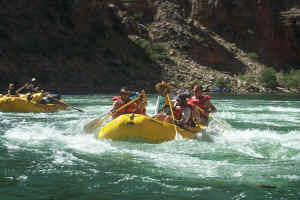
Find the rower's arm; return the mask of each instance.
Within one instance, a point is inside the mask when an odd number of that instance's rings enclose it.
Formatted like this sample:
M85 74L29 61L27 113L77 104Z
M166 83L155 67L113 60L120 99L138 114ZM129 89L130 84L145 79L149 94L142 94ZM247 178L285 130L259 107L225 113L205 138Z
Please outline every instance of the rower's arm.
M16 93L18 93L22 91L22 90L28 86L27 82L25 85L20 88L16 90Z

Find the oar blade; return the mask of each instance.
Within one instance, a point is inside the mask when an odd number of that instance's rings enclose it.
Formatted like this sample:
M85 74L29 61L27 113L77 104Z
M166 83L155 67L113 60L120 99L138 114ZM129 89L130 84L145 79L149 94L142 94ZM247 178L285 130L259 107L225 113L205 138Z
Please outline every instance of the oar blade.
M52 95L48 95L48 97L49 97L55 101L63 105L68 106L69 106L74 109L80 112L84 112L84 110L78 108L66 103L65 102L61 100L51 96Z
M224 120L217 118L213 115L210 115L210 116L214 121L218 123L218 125L224 129L229 131L230 130L232 129L232 126Z
M73 106L71 106L72 108L80 112L85 112L85 111Z
M102 123L103 122L102 118L99 118L95 119L91 121L87 124L84 126L84 131L88 133L90 133L97 129Z

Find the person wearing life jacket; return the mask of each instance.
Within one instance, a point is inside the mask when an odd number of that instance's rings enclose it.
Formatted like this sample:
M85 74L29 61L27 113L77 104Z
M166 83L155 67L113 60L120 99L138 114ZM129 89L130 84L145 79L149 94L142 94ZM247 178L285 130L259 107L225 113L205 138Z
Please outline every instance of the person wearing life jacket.
M187 129L195 126L195 123L193 121L193 117L192 113L193 111L193 107L189 104L187 102L188 94L182 93L181 93L176 96L176 102L175 102L173 111L174 111L175 124L178 125L183 128Z
M117 109L126 104L131 100L130 97L131 93L128 89L127 87L122 87L120 91L120 96L116 96L112 98L113 102L112 109L111 108L112 117L115 118L123 114L136 113L138 113L137 114L143 110L143 106L146 104L142 102L144 101L135 102L116 112ZM143 98L143 94L142 93L140 98Z
M169 123L173 123L173 121L171 113L167 96L167 93L170 99L171 106L173 107L174 103L174 101L172 100L174 96L172 92L171 91L171 86L165 82L164 81L157 83L155 86L156 91L161 95L159 97L158 95L158 101L156 106L155 113L156 115L154 116L155 118Z
M210 100L211 98L209 95L203 94L203 88L200 86L199 85L195 85L193 89L193 91L194 95L189 99L188 98L188 103L195 108L194 111L195 111L194 116L194 121L201 124L206 125L208 124L209 114L217 112L217 111L216 107L212 104Z
M20 96L17 89L16 91L13 83L10 83L9 86L7 94L8 97L19 97Z
M38 90L39 88L37 86L36 78L32 78L30 82L31 83L25 83L25 85L18 89L18 93L19 92L23 91L23 93L29 93L33 94L31 93L39 92ZM25 89L25 92L24 91Z
M136 97L136 95L140 95L140 99L138 101L137 99L138 108L135 113L138 114L146 115L147 98L145 91L146 90L141 90L141 92L136 94L134 97Z

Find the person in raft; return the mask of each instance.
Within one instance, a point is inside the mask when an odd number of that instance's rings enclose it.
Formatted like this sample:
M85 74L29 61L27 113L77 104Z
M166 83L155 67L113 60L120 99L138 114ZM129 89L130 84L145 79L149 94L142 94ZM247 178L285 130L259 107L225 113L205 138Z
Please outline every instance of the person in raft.
M10 83L8 89L7 96L10 97L19 97L19 95L18 90L15 90L15 87L13 83Z
M136 102L141 105L138 106L138 107L137 111L134 113L139 114L147 115L146 114L147 98L145 91L146 90L141 90L141 92L137 95L140 95L140 99Z
M146 100L146 95L144 90L143 89L139 95L140 99L130 104L124 108L116 112L117 109L131 101L130 97L131 93L129 89L126 87L122 87L120 90L120 96L116 96L112 98L113 103L111 111L112 115L113 118L117 118L119 116L123 114L127 114L132 113L141 114L145 112L145 107L147 103Z
M23 91L24 93L27 93L39 92L39 87L37 87L36 78L32 78L30 82L31 83L26 83L23 87L19 88L18 91L19 92ZM25 92L24 92L24 88L25 90Z
M156 92L157 91L160 95L159 97L158 95L158 100L155 111L156 115L154 116L155 118L169 123L173 123L171 112L169 106L167 95L168 93L170 100L169 98L172 108L175 102L171 99L175 98L172 92L171 91L171 86L167 83L163 81L160 82L155 85Z
M196 84L193 88L193 93L194 95L189 99L187 99L188 103L189 104L195 108L194 110L195 112L194 116L194 120L197 124L198 123L205 125L208 125L209 114L217 112L217 111L216 107L212 104L210 100L211 98L209 95L203 94L203 89L201 86L197 85Z
M187 101L187 97L188 99L189 95L184 93L181 93L176 96L176 102L175 102L173 110L174 110L174 117L175 119L174 124L175 124L183 128L188 129L195 126L196 125L193 120L193 109L194 109Z

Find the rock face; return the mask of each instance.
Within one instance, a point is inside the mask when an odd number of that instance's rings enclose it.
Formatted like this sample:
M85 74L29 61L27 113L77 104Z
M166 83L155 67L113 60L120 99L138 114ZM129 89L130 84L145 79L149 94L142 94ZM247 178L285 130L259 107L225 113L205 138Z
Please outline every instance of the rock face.
M46 88L64 92L116 92L120 86L126 85L132 88L153 88L154 83L162 79L179 84L187 88L195 81L208 82L212 88L217 76L233 76L240 73L252 73L257 75L264 67L271 66L279 70L300 69L300 0L292 0L277 1L271 0L191 0L187 1L177 0L89 0L55 0L47 1L33 0L29 3L24 0L0 1L0 72L2 76L0 82L0 90L5 91L9 82L15 82L21 85L34 76L40 80L41 86ZM164 44L167 52L168 59L158 60L153 60L144 49L134 43L134 38L143 38L151 42L159 42Z
M203 32L187 22L184 12L181 11L182 7L177 4L170 1L162 1L157 7L157 11L154 17L154 21L149 28L149 35L152 40L157 41L163 42L167 42L170 48L177 49L184 53L188 55L194 60L202 64L202 65L209 66L220 71L235 73L242 72L245 70L245 66L238 62L231 53L227 51L216 42Z
M160 67L147 57L144 51L139 48L128 39L126 30L117 14L111 1L62 0L44 1L34 0L29 3L25 1L0 1L0 71L2 75L0 81L0 92L6 92L9 81L15 83L19 87L32 78L36 77L42 88L59 92L78 92L82 93L101 92L117 92L121 86L128 86L132 88L152 88L155 83L160 80Z
M228 0L192 0L192 7L191 16L195 24L201 23L217 32L227 40L235 43L241 48L246 50L249 52L255 52L259 55L259 60L265 64L273 66L278 69L287 69L291 66L300 68L300 39L299 35L300 25L300 2L296 0L277 1L269 0L252 0L248 1Z

